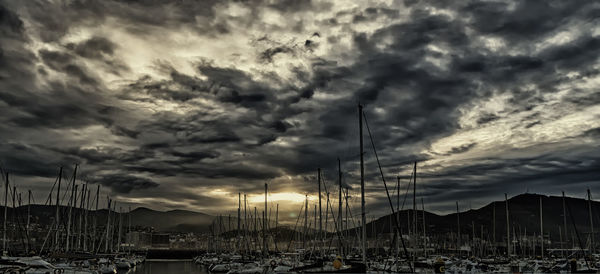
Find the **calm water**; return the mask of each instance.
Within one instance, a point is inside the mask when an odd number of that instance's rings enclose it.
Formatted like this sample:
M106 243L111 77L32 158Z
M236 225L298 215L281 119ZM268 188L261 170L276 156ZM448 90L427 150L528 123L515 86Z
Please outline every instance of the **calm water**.
M204 274L208 273L202 265L196 264L192 261L160 260L162 261L147 261L144 263L135 267L135 268L125 272L121 271L117 272L120 274L159 274L168 273L191 274Z

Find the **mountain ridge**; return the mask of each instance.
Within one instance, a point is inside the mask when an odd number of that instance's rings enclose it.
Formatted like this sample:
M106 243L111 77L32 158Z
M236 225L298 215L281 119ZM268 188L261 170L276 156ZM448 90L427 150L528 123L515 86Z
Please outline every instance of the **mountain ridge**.
M204 233L208 232L210 225L216 217L205 213L186 210L175 210L163 211L155 210L145 207L137 207L131 211L131 226L152 227L158 232L191 232ZM52 223L55 216L56 209L56 205L49 205L31 204L31 215L34 223L39 223L45 225ZM105 209L91 210L88 216L98 216L97 222L101 226L107 221L108 209L104 208ZM8 209L8 217L13 216L13 212L17 213L18 218L24 219L27 212L27 204L14 209L10 207ZM69 209L66 205L61 205L60 208L62 219L66 219ZM122 212L125 226L128 222L128 212ZM4 207L0 205L0 218L4 218ZM78 216L80 209L74 208L72 212L73 216ZM185 231L178 231L177 226L182 226L186 228ZM111 210L111 214L118 214L118 212Z
M564 230L564 220L562 216L562 196L557 196L528 193L524 193L512 197L508 200L509 204L511 230L513 226L516 234L539 232L539 200L541 196L544 210L544 229L546 237L554 240L559 238L559 227ZM179 209L164 211L155 210L145 207L138 207L132 210L131 221L132 226L152 227L158 232L183 232L210 233L212 223L224 228L217 231L226 231L236 229L237 223L232 216L230 221L225 217L221 217L220 222L215 222L219 217L200 212ZM487 238L492 238L493 211L495 207L496 227L496 239L498 243L506 236L506 224L505 201L493 201L477 209L470 209L459 213L461 226L460 233L472 237L473 229L477 232L475 236L481 237L482 229ZM573 197L565 197L566 203L572 214L567 213L567 231L571 236L573 229L573 221L582 235L590 231L587 200ZM426 232L428 236L439 236L457 232L457 213L439 214L433 212L425 211L425 220ZM385 233L390 233L393 223L392 214L387 214L367 223L367 232L369 237ZM37 205L31 205L33 221L43 224L51 223L55 215L56 206L50 205ZM405 235L409 228L407 224L412 217L412 208L397 213L401 230ZM595 224L600 224L600 202L592 201L592 208ZM98 209L98 222L101 226L106 222L108 209ZM418 221L417 229L422 232L422 210L417 210ZM27 214L27 205L16 208L20 215ZM60 206L61 216L68 216L68 207ZM345 230L353 235L357 232L357 228L350 228ZM4 213L3 206L0 206L0 218ZM125 224L128 220L127 213L123 213ZM11 217L13 209L9 207L8 212ZM225 228L231 223L234 228L230 229ZM73 209L74 214L78 213L80 209ZM97 211L91 210L90 215ZM110 214L117 214L112 210ZM298 232L303 229L299 226Z
M483 234L485 239L493 239L494 207L495 209L496 241L501 243L506 236L506 214L505 201L493 201L477 209L471 209L457 213L452 213L441 215L425 211L426 235L434 237L438 237L452 233L456 234L459 220L461 237L477 238ZM540 230L539 223L539 199L542 198L544 236L549 239L557 241L564 232L564 224L562 204L562 196L557 196L529 193L524 193L508 198L509 216L509 222L511 229L511 234L523 235L527 230L527 235L531 236L535 233L539 234ZM589 235L591 229L589 219L588 201L584 199L565 196L567 229L569 241L572 241L574 228L582 235ZM366 224L368 237L373 237L373 231L375 226L375 234L390 233L390 227L394 225L391 213ZM403 234L408 231L407 220L412 217L412 209L397 212L400 227ZM594 224L600 224L600 202L592 201L592 213ZM422 234L422 211L417 209L417 230ZM349 228L350 233L356 233L356 228ZM598 234L597 228L594 234Z

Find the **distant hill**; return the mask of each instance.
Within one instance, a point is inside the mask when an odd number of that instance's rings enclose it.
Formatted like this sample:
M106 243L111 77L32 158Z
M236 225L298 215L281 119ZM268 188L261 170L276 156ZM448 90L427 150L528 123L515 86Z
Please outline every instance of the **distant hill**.
M161 211L140 207L132 211L131 216L132 226L152 227L158 232L185 232L208 233L213 229L218 233L237 229L237 219L225 217L220 218L203 213L183 210ZM544 217L544 234L557 242L559 238L559 227L564 231L563 220L562 197L533 194L521 194L509 199L510 223L516 234L524 234L526 229L528 235L535 233L539 234L539 200L542 196ZM496 201L478 209L460 212L460 229L463 237L472 237L474 227L476 237L480 237L483 228L484 238L492 239L493 212L495 207L496 233L496 241L502 242L506 234L505 201ZM590 231L590 227L587 201L583 199L567 197L566 202L572 215L567 214L567 230L570 240L574 232L571 215L584 242ZM445 237L457 231L457 213L441 215L425 211L426 232L428 236L438 237ZM43 224L51 223L55 215L56 206L31 205L32 222ZM379 218L367 224L368 237L390 233L392 224L391 214ZM413 210L404 210L398 213L401 228L404 235L408 230L408 218L413 215ZM600 202L592 202L592 209L594 217L594 222L597 226L596 235L600 229ZM106 223L108 210L98 210L98 224L102 225ZM23 224L27 211L27 206L23 206L15 209ZM65 223L68 215L68 207L61 206L61 222ZM417 211L418 220L417 225L418 232L422 234L422 211ZM352 228L347 231L348 235L356 235L358 228ZM3 218L4 209L0 205L0 218ZM127 225L127 214L123 214L123 222ZM9 220L13 216L11 207L9 209ZM302 231L302 225L300 224L296 231ZM77 214L79 210L73 210L73 215ZM356 211L353 216L361 216ZM272 221L270 228L276 227ZM259 229L262 221L258 219ZM92 210L91 215L96 214ZM236 234L232 232L227 234Z
M192 232L203 233L209 231L209 226L216 217L206 214L197 212L181 210L175 210L163 212L142 207L132 210L131 215L131 226L153 227L156 231L163 232ZM32 222L47 225L51 223L55 216L56 206L32 205L31 210ZM23 206L15 208L16 215L13 215L13 210L9 206L8 213L8 218L18 218L23 224L27 213L27 206ZM90 216L97 216L97 223L102 226L107 222L108 209L102 209L97 211L90 211ZM65 206L60 206L61 218L61 223L66 222L70 210ZM122 216L123 226L127 225L128 219L126 212ZM3 218L4 212L4 207L0 205L0 218ZM71 215L78 216L80 211L74 208ZM115 212L110 213L115 215ZM117 218L112 220L119 220Z
M157 231L172 232L207 232L209 226L215 217L207 214L197 212L181 210L174 210L165 212L152 210L147 208L140 207L132 211L131 222L133 226L141 226L154 227Z
M516 235L524 234L526 230L528 235L540 234L539 216L539 199L542 198L543 210L543 223L545 236L555 241L559 241L559 226L564 236L562 197L533 194L521 194L508 199L511 231L514 227ZM495 207L496 239L500 243L506 236L506 210L504 201L495 201L481 208L460 212L460 231L463 236L471 238L474 230L475 237L479 238L483 227L484 238L492 240L494 212ZM587 200L576 198L566 197L565 201L571 213L567 209L567 230L569 239L574 237L574 228L572 218L584 244L590 231L588 204ZM426 232L428 236L446 236L451 232L455 234L457 230L457 213L441 215L425 212ZM390 232L390 227L394 223L389 214L367 224L368 237L372 237L374 232L378 234ZM408 230L408 218L413 215L412 210L404 210L399 213L400 228L405 235ZM600 202L592 202L593 221L596 227L595 234L600 230ZM422 211L417 211L418 220L416 229L422 234ZM350 229L350 235L355 235L355 229Z
M237 229L237 218L224 216L214 216L199 212L182 210L158 211L143 207L135 208L131 213L131 226L150 227L159 232L208 233L216 232L221 233ZM31 222L43 225L48 225L52 223L55 217L56 211L56 206L36 205L31 205ZM19 222L24 225L27 214L27 206L21 206L14 210L9 206L8 213L9 222ZM104 226L107 221L108 209L101 209L97 211L90 211L90 225L92 221L92 216L97 216L97 222L99 226ZM69 212L69 208L65 206L60 206L61 224L66 226ZM248 220L252 228L256 220L256 227L260 229L262 225L262 217L255 220ZM123 226L126 226L128 222L128 214L123 212L122 217ZM118 222L118 215L113 211L111 214L113 222ZM3 219L4 211L4 207L0 205L0 220ZM79 216L79 209L72 209L72 216ZM275 227L275 222L271 221L269 227ZM80 219L73 219L76 223Z

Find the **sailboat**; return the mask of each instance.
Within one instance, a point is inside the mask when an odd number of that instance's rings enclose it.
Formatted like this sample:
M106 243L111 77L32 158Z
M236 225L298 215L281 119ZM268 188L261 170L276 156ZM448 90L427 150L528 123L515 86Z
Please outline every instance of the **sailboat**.
M358 104L359 135L360 162L361 190L361 236L362 234L360 246L362 254L361 261L345 261L345 263L339 255L333 262L327 262L323 259L319 258L310 264L289 269L288 272L305 273L365 273L367 270L366 243L366 224L364 180L363 135L363 127L362 118L363 114L362 105ZM320 169L318 174L319 180L319 198L320 196ZM329 207L329 199L326 206ZM319 235L320 238L323 235Z

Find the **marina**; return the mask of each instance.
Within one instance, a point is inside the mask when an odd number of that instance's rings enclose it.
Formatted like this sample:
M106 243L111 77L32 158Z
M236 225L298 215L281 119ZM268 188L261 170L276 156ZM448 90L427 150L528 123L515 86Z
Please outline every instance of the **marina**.
M433 273L462 274L497 273L600 273L600 1L520 0L88 0L0 0L0 274L146 274Z

